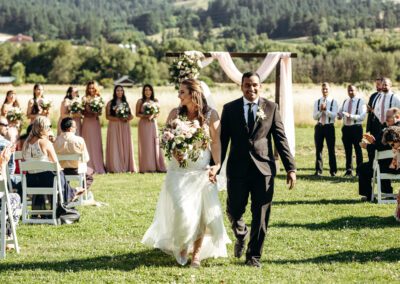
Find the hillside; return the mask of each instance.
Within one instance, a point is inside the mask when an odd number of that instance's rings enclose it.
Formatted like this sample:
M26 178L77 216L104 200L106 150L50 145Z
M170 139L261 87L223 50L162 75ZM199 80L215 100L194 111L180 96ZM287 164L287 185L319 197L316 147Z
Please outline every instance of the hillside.
M192 38L195 30L201 34L214 28L225 27L222 38L249 38L255 35L264 33L271 38L277 38L311 36L341 31L346 31L357 28L373 30L377 28L385 28L390 29L399 26L400 5L399 1L373 0L323 0L319 1L311 0L215 0L211 1L203 0L199 1L193 0L180 1L168 0L116 0L112 1L104 0L0 0L0 32L13 34L24 33L33 36L35 40L60 39L73 39L77 41L94 42L100 38L104 38L109 42L117 43L134 39L140 38L142 33L150 36L172 28L178 28L183 37Z

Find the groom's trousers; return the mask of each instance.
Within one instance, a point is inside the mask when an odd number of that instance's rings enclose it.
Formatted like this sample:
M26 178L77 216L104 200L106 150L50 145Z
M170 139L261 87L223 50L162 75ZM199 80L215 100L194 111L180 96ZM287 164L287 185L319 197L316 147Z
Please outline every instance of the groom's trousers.
M246 254L246 259L254 258L259 259L262 254L263 245L268 225L271 208L274 189L274 176L263 176L252 161L244 177L237 178L228 176L227 185L228 194L227 203L227 212L235 237L239 240L243 240L248 237L249 232L243 218L250 194L251 200L251 209L252 217L250 237Z

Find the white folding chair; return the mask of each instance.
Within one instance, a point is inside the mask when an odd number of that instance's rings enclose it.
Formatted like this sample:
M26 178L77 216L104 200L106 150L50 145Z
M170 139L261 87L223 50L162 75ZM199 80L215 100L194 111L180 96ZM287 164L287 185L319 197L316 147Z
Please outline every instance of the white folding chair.
M375 151L375 158L373 164L372 192L371 197L372 202L376 197L378 204L392 203L396 203L396 194L382 193L381 188L381 180L400 180L400 174L383 173L382 174L378 160L393 158L394 154L392 150L386 150L382 151ZM377 194L375 194L375 183L377 186Z
M18 162L19 163L23 160L22 151L15 151L14 154L14 158L15 164L16 166ZM9 191L13 191L12 183L10 178L8 178L8 187ZM18 175L22 177L22 174L15 174L11 175L10 171L9 173L9 169L7 166L7 176L9 177L13 176L17 176Z
M8 189L7 180L4 175L0 175L0 196L1 202L0 236L0 259L4 259L6 256L6 244L13 244L15 249L18 254L20 251L18 243L16 231L16 227L14 222ZM11 239L7 240L6 231L6 223L8 219L11 229Z
M87 166L86 162L84 162L83 154L69 154L65 155L57 155L59 161L78 161L78 174L76 175L65 175L66 180L69 181L75 180L78 181L80 187L84 188L85 190L84 194L81 196L77 202L72 202L68 204L67 203L67 207L73 207L79 205L92 205L93 201L93 196L92 194L88 194L86 183L86 178Z
M63 203L63 196L61 186L60 173L60 169L57 163L50 162L44 161L26 161L20 163L20 169L22 173L22 184L23 196L22 221L23 223L40 224L50 224L57 225L56 211L57 207L57 202L58 198L61 203ZM45 171L49 171L56 172L54 178L52 187L28 187L27 185L26 172L31 171L37 171L35 170ZM29 195L52 195L52 210L28 210L27 197ZM52 219L33 219L29 217L32 215L50 215Z

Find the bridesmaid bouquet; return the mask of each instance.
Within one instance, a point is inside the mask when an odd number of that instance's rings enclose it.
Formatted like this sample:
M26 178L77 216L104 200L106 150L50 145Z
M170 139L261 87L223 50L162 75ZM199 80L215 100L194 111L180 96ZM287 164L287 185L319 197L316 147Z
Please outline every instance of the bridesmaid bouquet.
M89 105L91 111L95 113L101 113L102 109L103 108L105 103L104 102L102 98L98 96L90 100Z
M178 155L182 159L178 160L180 168L184 168L188 166L188 160L196 162L200 156L201 152L206 149L211 140L209 136L208 128L207 124L201 127L198 120L190 121L180 118L174 120L161 131L161 146L165 151L165 155L170 161L173 155Z
M128 103L124 102L122 102L122 103L114 107L115 112L117 117L120 118L127 119L129 117L130 113L130 109Z
M160 112L159 105L157 103L153 102L146 102L143 104L144 110L144 114L147 115L154 115L159 113Z
M6 117L10 122L13 122L22 120L22 112L20 108L18 107L13 107L7 112Z
M38 103L39 103L40 107L44 110L46 110L50 109L50 108L52 105L52 101L48 99L43 98L41 99L40 99Z
M69 110L71 114L74 114L81 113L85 108L83 101L76 98L72 100L69 106Z

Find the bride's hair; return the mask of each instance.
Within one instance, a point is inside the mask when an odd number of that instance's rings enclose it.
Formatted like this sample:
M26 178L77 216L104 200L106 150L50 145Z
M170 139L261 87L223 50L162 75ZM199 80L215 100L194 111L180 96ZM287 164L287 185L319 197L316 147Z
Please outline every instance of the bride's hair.
M199 81L194 79L187 79L183 81L180 83L188 88L192 101L196 107L197 111L197 116L201 126L202 125L203 125L205 121L205 117L208 110L208 107L206 99L203 93L203 90L201 86ZM182 115L187 115L187 111L188 111L186 106L182 106L179 110L179 114Z

